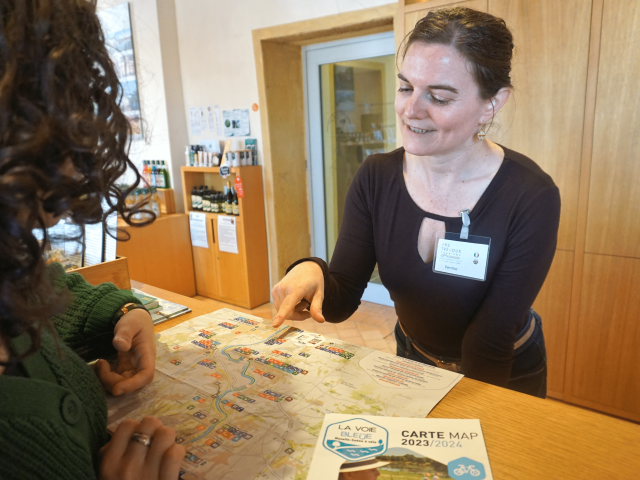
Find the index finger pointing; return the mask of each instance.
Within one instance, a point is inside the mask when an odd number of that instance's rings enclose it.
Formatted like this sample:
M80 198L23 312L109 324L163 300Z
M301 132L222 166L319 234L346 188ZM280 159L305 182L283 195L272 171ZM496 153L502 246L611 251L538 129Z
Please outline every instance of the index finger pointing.
M295 298L297 297L291 294L284 299L275 318L272 325L274 327L278 327L291 315L294 310L296 306L300 301L300 298Z

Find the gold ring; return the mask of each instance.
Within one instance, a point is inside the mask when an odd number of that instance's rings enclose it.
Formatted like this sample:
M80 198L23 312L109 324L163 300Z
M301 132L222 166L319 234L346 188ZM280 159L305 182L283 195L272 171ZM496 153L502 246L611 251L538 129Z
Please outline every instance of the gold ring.
M137 432L135 432L130 439L148 447L151 445L151 438L147 435Z

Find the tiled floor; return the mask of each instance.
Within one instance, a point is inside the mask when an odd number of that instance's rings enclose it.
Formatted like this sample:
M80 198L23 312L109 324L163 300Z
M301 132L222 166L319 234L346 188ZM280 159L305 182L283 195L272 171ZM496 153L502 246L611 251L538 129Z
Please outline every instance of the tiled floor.
M330 337L338 338L347 342L394 354L396 353L396 344L393 332L397 319L394 308L383 306L368 302L362 302L358 310L346 321L338 324L332 324L327 322L323 324L318 323L311 319L303 321L287 321L286 323L306 330L315 332ZM210 304L216 309L227 307L263 318L273 318L276 313L272 303L265 304L252 310L226 304L201 296L193 297Z

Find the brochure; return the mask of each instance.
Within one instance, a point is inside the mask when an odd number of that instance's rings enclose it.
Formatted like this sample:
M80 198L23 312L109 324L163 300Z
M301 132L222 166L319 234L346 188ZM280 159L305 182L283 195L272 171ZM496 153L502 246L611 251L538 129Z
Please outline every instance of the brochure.
M493 479L480 423L478 419L462 419L408 418L337 414L329 414L324 417L307 480L352 480L376 478L380 480L403 479L430 480L480 480Z
M157 300L157 307L149 310L154 324L158 324L181 315L191 312L191 310L186 306L178 304L159 298L151 296L139 290L132 288L131 290L134 295L140 299L144 297Z

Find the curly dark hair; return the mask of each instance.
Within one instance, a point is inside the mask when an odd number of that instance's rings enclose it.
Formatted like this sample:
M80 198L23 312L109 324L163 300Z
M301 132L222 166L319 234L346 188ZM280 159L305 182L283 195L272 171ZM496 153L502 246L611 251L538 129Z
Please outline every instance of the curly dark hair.
M68 215L77 225L105 222L107 214L117 211L129 224L133 224L132 217L143 206L126 207L124 199L141 182L141 176L128 157L130 142L130 125L119 107L122 89L107 51L102 30L96 14L95 0L0 0L0 334L14 362L18 356L7 340L27 332L32 340L32 348L20 358L39 348L41 330L51 317L63 312L70 298L55 293L46 273L43 249L47 239L44 212L55 216ZM129 167L135 174L135 185L122 191L115 184ZM46 241L39 244L33 230L41 230ZM63 174L70 161L73 165L74 177ZM148 224L155 218L152 213L138 225ZM103 200L109 207L103 212Z
M412 31L405 38L400 48L400 56L404 58L411 44L418 42L452 46L471 64L473 77L479 89L480 97L484 100L492 99L502 87L513 88L510 76L514 45L513 37L504 20L490 14L463 7L456 7L430 11L426 16L419 20Z

